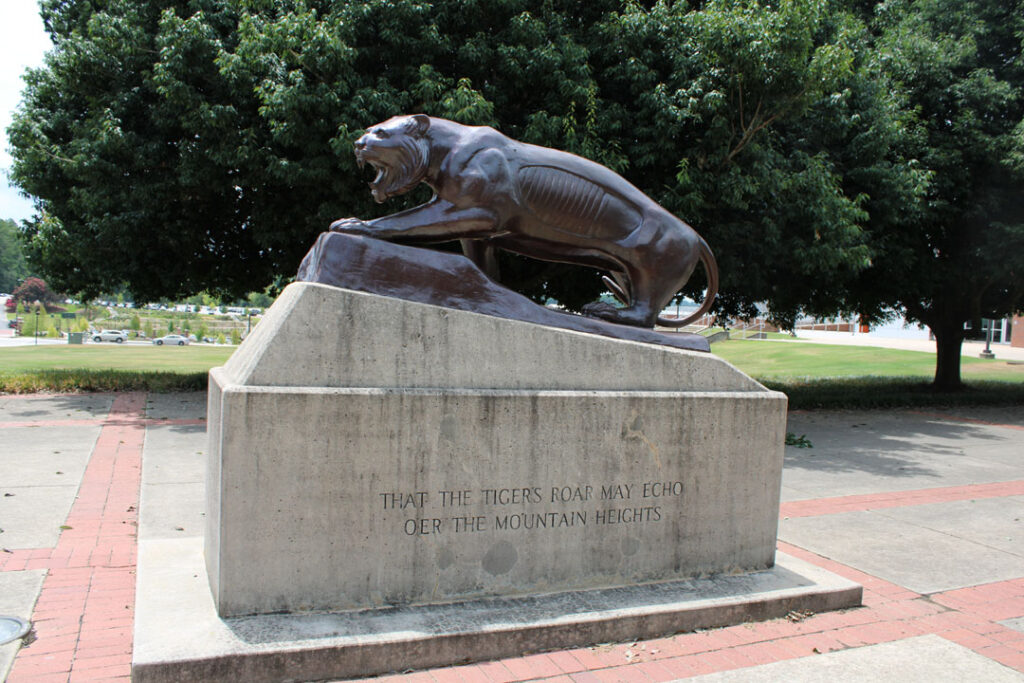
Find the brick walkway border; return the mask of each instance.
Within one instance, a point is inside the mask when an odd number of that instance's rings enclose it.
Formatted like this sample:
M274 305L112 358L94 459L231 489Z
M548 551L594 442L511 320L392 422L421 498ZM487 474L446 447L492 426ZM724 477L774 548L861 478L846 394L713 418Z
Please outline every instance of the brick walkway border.
M997 622L1024 616L1024 577L925 596L781 541L778 549L864 585L864 607L816 615L804 615L637 642L595 646L378 678L372 680L417 683L544 681L551 683L634 682L650 683L798 658L933 633L1024 673L1024 634ZM96 420L64 420L0 423L0 427L103 424L57 547L0 552L0 571L47 569L47 575L33 613L34 639L20 650L8 679L9 683L63 681L127 680L130 675L141 458L146 426L153 424L203 424L202 420L153 420L145 418L145 394L117 394L108 417ZM1024 481L796 501L781 505L784 518L964 500L1024 495ZM944 414L927 416L952 421L976 421Z

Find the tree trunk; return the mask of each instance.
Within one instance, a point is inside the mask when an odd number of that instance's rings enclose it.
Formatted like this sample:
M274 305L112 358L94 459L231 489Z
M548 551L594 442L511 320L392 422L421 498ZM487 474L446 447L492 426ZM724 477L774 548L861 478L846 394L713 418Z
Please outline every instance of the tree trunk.
M961 365L961 351L963 339L962 322L959 326L955 325L941 328L932 328L936 341L937 356L933 387L940 391L955 391L963 388L960 371Z

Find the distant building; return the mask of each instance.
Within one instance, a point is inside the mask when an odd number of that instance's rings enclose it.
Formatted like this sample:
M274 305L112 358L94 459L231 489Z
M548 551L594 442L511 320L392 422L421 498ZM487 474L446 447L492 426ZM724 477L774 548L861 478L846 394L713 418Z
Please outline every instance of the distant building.
M857 333L864 334L880 338L928 340L932 338L930 330L925 326L915 323L909 323L904 318L900 317L893 320L868 326L862 324L857 327Z
M930 340L935 338L925 325L909 322L900 316L891 320L870 325L859 323L855 318L813 319L803 319L797 322L797 331L802 330L836 331L881 338ZM1017 316L1011 319L983 319L980 329L974 330L969 322L965 327L965 340L986 341L991 326L992 334L991 343L1019 347L1024 347L1024 317Z
M965 326L965 338L969 340L980 341L985 341L988 336L990 326L991 328L991 344L1004 344L1013 346L1012 342L1013 334L1013 318L1007 318L1005 319L982 319L982 323L980 329L975 330L969 323ZM1023 333L1024 330L1017 330Z

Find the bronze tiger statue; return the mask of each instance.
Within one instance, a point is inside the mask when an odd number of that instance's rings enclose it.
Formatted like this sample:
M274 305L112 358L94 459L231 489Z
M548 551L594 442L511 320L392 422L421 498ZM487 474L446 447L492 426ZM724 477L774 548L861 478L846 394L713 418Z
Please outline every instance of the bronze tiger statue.
M717 293L718 269L709 246L692 227L676 218L619 175L604 166L569 153L515 141L489 127L473 127L421 114L395 117L370 127L354 144L359 167L368 163L378 172L369 186L378 204L426 182L436 193L428 203L399 213L367 221L354 218L339 219L329 227L334 231L414 244L461 240L467 255L488 273L493 273L492 247L543 260L590 266L610 273L603 279L623 307L597 302L585 306L584 314L617 323L651 328L656 324L672 327L684 327L707 313ZM699 260L703 263L709 284L701 309L681 321L657 317L688 280Z

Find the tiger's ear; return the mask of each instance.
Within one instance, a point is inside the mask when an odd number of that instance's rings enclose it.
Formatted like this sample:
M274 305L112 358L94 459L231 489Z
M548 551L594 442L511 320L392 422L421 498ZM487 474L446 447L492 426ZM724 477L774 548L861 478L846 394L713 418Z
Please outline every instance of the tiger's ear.
M421 114L415 114L408 117L407 132L413 135L420 136L426 133L430 126L430 119L427 115Z

